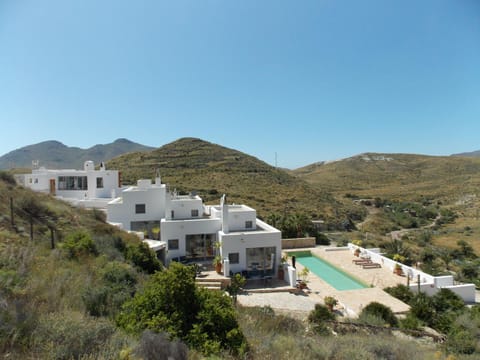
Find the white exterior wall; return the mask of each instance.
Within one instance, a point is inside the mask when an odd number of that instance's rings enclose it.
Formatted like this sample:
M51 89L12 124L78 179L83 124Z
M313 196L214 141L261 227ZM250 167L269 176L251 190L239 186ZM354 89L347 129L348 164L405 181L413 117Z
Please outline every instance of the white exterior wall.
M113 192L113 196L118 196L120 189L118 181L119 173L117 170L106 170L103 168L100 170L94 170L93 166L85 167L90 170L72 170L68 169L58 170L50 170L43 168L32 170L32 174L24 174L17 179L23 178L21 185L29 188L34 191L48 193L50 192L50 180L55 180L55 190L56 196L69 199L86 200L98 198L111 198ZM59 190L59 176L87 176L87 190ZM103 188L96 188L96 181L97 177L103 178Z
M192 210L198 210L198 218L201 218L203 214L203 205L202 200L198 195L193 197L182 197L171 199L167 209L168 217L171 217L172 210L174 215L173 220L186 219L192 219Z
M221 227L221 223L220 219L202 218L204 219L178 220L171 220L161 219L161 239L166 242L168 251L167 256L167 261L173 258L183 256L186 254L186 235L205 234L216 234ZM168 249L168 240L172 240L177 238L179 241L179 250L172 250Z
M452 276L442 276L436 277L425 273L418 269L397 262L381 255L376 250L372 251L360 247L350 243L349 242L348 247L353 253L358 247L363 254L370 256L371 260L379 263L383 266L391 269L392 271L397 263L402 267L403 273L411 278L410 289L415 292L418 292L418 288L417 279L420 278L420 291L425 293L430 296L434 295L442 288L447 288L457 294L467 303L475 302L475 286L472 284L463 284L455 285Z
M119 181L119 172L116 170L99 170L95 171L87 171L89 198L112 198L118 196L120 192ZM96 179L100 177L103 178L103 188L96 188Z
M256 211L246 206L238 205L228 205L228 226L230 232L241 231L250 231L256 229ZM252 228L246 228L245 225L247 221L252 221Z
M107 222L122 223L123 230L131 230L131 222L136 221L158 221L165 217L165 207L166 185L157 185L138 183L143 187L130 187L123 191L121 197L109 202L107 206ZM136 204L145 204L145 214L136 214Z
M230 269L233 273L242 271L247 269L246 256L246 248L276 247L274 273L276 273L281 256L281 232L278 230L257 219L257 225L264 229L259 231L231 232L227 234L220 231L218 240L221 241L221 255L223 259L228 259L229 253L239 253L239 264L234 264L230 263Z

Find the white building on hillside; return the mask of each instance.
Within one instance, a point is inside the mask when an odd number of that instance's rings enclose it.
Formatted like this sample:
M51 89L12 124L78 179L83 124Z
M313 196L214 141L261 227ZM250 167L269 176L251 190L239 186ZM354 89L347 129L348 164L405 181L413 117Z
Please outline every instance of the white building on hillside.
M127 230L144 232L149 237L156 237L154 229L160 224L160 238L166 247L165 262L176 261L197 262L210 261L217 255L221 256L225 274L241 272L250 277L261 276L271 276L276 273L281 255L281 232L256 218L256 210L244 205L228 205L224 195L219 206L204 205L201 198L197 194L183 195L168 192L158 176L154 184L147 180L139 180L137 185L125 189L119 198L110 201L107 207L107 221Z
M38 169L33 169L31 174L20 174L15 176L19 184L35 191L47 193L71 202L75 205L90 207L105 207L108 201L116 197L120 193L121 183L120 173L116 170L107 170L103 162L97 171L93 161L85 161L83 170L63 169L64 170L48 169L42 167Z
M107 221L127 231L135 231L146 232L147 237L155 238L155 228L160 229L160 220L165 217L166 185L161 184L160 177L156 177L155 183L152 184L151 180L137 180L137 186L129 186L121 192L121 196L110 201L107 205Z

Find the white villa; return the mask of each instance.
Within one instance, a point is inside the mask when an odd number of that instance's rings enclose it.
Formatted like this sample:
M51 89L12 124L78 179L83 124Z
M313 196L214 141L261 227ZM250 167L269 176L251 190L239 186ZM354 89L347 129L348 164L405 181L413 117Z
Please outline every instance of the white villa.
M107 206L107 221L126 230L144 232L149 237L155 237L156 230L160 229L160 239L166 251L161 257L167 264L171 261L188 261L199 262L213 259L216 255L220 255L223 263L223 271L225 275L242 271L247 277L272 276L276 273L281 255L281 232L257 218L255 210L245 205L228 205L224 194L219 205L204 205L202 199L197 194L181 195L167 192L158 175L153 184L150 180L139 180L136 186L132 186L122 191L121 196L109 202ZM158 250L162 245L156 244Z
M98 170L96 170L93 161L85 161L83 170L66 169L60 170L54 170L41 167L37 169L32 169L32 174L20 174L15 176L17 183L35 191L47 193L70 202L78 206L104 208L109 201L117 196L121 191L121 175L119 171L115 170L107 170L103 162L100 165Z

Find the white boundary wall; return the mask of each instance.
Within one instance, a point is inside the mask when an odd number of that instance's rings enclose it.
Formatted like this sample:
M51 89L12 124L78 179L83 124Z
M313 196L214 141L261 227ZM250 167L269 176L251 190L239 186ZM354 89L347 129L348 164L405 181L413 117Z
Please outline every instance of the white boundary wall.
M378 249L366 249L356 245L349 243L347 248L353 253L358 248L361 252L361 256L369 256L372 261L382 264L382 266L391 270L392 272L397 264L401 266L403 273L411 279L410 288L413 292L418 292L419 287L421 292L425 292L427 295L431 296L437 293L442 288L446 288L457 294L459 296L467 303L475 303L475 284L454 284L453 276L440 276L436 277L425 273L420 270L403 264L388 258L380 254ZM420 287L417 281L418 277L420 280Z

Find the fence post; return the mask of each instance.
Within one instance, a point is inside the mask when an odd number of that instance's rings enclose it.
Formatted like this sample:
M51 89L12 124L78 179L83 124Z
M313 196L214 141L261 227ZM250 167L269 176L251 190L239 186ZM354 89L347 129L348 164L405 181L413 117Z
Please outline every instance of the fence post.
M10 206L11 222L11 226L13 227L15 226L14 217L13 201L13 197L10 197Z
M53 227L50 227L51 237L51 249L55 249L55 238L54 234L55 235Z

